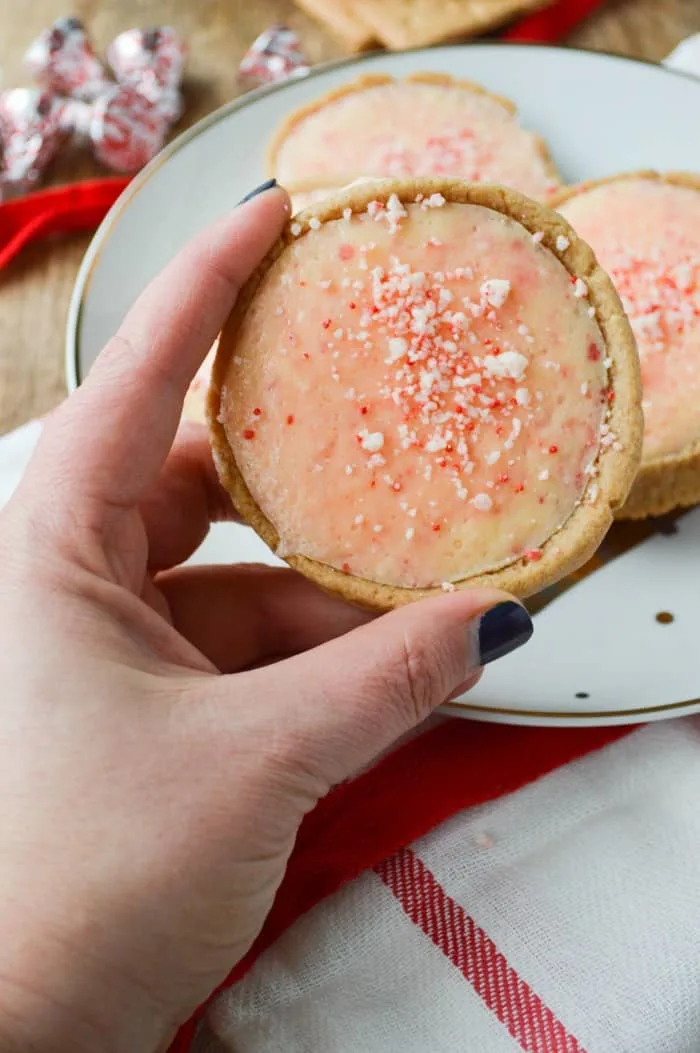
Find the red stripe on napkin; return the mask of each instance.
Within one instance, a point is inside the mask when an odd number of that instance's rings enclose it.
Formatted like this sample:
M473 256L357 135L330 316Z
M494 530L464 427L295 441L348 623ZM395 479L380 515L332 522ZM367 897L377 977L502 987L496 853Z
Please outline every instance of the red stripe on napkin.
M510 727L452 719L404 745L354 781L341 785L319 804L304 820L284 879L262 932L251 949L213 996L242 978L259 956L301 916L356 877L379 864L465 808L478 805L510 793L577 758L608 745L635 729L627 727L581 729ZM205 1007L179 1034L169 1053L188 1053L197 1023Z
M406 915L462 974L488 1009L492 1012L526 1053L586 1053L583 1047L510 964L487 934L444 889L435 876L414 852L406 847L373 869L399 902Z

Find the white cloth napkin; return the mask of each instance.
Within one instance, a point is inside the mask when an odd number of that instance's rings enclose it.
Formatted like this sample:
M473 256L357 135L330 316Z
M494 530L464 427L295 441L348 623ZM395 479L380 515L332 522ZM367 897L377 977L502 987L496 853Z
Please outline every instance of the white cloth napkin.
M514 794L460 814L310 911L266 951L243 980L220 995L208 1013L191 1053L419 1053L699 1053L700 1042L700 717L642 728L617 743L566 766ZM34 422L0 440L0 506L16 486L41 430ZM700 35L682 43L667 60L669 67L700 73Z
M612 746L573 763L511 795L459 815L306 914L262 956L243 980L219 997L210 1010L191 1053L462 1053L698 1053L700 1040L700 718L689 718L639 730Z

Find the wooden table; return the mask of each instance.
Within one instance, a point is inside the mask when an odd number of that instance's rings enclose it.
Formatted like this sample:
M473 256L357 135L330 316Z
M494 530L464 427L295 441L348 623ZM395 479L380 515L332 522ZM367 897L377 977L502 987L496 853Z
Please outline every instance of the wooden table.
M74 13L86 22L100 50L120 31L134 25L172 23L181 30L191 43L187 122L192 122L237 94L236 69L241 56L257 34L275 21L282 21L299 31L309 58L315 62L342 55L342 48L295 8L291 0L133 0L77 0L69 12L64 0L38 0L22 6L22 18L17 18L17 0L0 0L0 62L4 71L4 88L27 82L20 63L26 46L44 26L65 13ZM28 249L0 278L0 434L55 405L65 394L63 371L64 332L67 307L76 272L89 238L77 236ZM695 0L612 0L569 39L572 44L659 60L684 36L700 30L700 4ZM57 183L97 172L88 160L61 158L51 177Z

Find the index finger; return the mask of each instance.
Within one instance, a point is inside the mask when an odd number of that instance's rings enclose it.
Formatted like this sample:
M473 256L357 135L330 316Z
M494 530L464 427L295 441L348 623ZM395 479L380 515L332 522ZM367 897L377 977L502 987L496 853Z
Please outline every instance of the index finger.
M115 336L102 351L84 384L68 401L47 428L38 455L37 470L51 472L54 479L59 465L79 466L79 471L66 473L56 496L59 502L74 502L78 496L108 507L130 507L136 504L157 476L175 436L187 388L227 318L239 290L276 239L289 212L289 200L285 192L276 187L253 198L201 233L167 266L138 299Z

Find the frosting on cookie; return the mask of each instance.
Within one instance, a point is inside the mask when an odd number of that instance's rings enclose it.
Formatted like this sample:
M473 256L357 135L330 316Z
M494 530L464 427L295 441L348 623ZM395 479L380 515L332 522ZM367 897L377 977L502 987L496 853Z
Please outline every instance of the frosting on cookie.
M535 198L543 198L558 185L538 139L519 125L512 112L496 98L460 85L402 81L371 86L333 99L292 125L275 154L275 174L282 184L305 179L327 185L337 176L358 173L396 178L415 176L458 176L471 181L503 183Z
M566 521L581 500L596 500L596 460L601 446L616 442L605 423L610 399L605 345L582 281L573 279L557 257L515 220L480 205L449 203L437 193L411 204L371 202L366 211L323 223L312 219L308 233L292 223L295 239L268 269L243 318L222 388L219 419L250 494L280 535L279 555L301 554L361 578L413 588L451 583L522 559L539 560L542 546Z
M678 452L700 436L698 409L700 402L700 191L640 176L606 183L578 193L558 209L593 248L602 267L608 271L616 286L636 336L641 362L645 424L643 459L649 460Z

